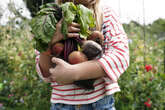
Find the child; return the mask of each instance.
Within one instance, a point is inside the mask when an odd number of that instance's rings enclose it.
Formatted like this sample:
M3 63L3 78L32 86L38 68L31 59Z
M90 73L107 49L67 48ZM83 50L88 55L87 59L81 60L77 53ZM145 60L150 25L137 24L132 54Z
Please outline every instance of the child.
M52 89L51 104L52 102L51 110L109 110L115 110L113 94L120 91L119 86L117 82L121 74L128 68L129 64L129 53L128 40L122 26L118 20L113 10L107 6L101 7L100 0L75 0L74 3L77 4L82 4L88 8L92 9L95 14L96 22L96 30L101 31L104 36L104 45L103 43L104 55L100 59L94 60L72 65L59 58L52 58L52 63L56 63L56 67L49 70L51 74L50 78L43 78L41 74L40 68L44 60L40 58L38 52L38 56L36 58L36 65L38 74L46 81L51 81L52 86L53 90ZM74 81L81 80L85 80L87 79L96 79L94 86L94 90L88 90L88 91L73 84ZM68 28L69 32L68 33L68 37L77 37L79 36L78 32L80 31L78 23L72 23ZM63 36L60 31L61 25L61 21L56 26L57 30L56 31L55 36L51 42L57 42L63 39ZM60 4L71 0L58 0L59 5Z

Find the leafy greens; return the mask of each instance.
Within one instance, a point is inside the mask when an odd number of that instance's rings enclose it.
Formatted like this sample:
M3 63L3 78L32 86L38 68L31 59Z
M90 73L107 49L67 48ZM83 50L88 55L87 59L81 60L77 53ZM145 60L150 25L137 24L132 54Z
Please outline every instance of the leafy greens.
M74 21L80 24L80 30L81 28L80 34L79 32L81 38L86 39L89 34L89 28L94 28L95 26L95 20L93 17L93 13L91 10L80 4L81 5L75 5L71 2L67 2L61 5L60 6L54 3L49 3L41 6L40 9L41 9L37 14L37 16L33 18L30 24L31 24L32 32L34 35L35 44L35 48L41 52L46 50L49 46L49 44L56 30L56 25L61 18L63 18L61 31L64 36L65 39L67 39L68 27L68 25Z

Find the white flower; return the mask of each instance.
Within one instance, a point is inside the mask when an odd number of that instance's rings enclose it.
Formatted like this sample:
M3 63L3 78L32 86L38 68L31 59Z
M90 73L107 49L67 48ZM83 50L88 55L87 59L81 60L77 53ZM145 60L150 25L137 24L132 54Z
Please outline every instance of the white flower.
M131 44L132 44L132 39L128 39L128 43Z
M4 84L8 82L6 81L5 79L3 82Z

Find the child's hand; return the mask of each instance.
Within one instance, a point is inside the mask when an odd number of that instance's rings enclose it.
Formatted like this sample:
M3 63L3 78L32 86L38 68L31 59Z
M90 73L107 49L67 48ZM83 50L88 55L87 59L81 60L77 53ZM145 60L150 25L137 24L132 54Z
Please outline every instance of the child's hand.
M53 57L55 58L52 58L52 62L56 64L55 68L50 68L49 71L51 74L51 76L49 78L52 80L50 81L54 81L60 84L70 84L74 82L75 80L75 74L73 66L61 59L57 58Z
M62 19L63 20L62 18L56 25L56 31L51 41L51 44L53 44L63 39L64 37L62 33L61 32Z
M73 22L68 26L68 32L67 37L71 38L72 37L79 37L80 27L81 26L77 23Z
M74 22L72 22L68 27L68 32L67 37L71 38L72 37L79 37L79 34L78 34L80 31L80 25ZM62 33L61 32L62 20L64 19L61 19L56 25L56 31L52 39L51 44L53 44L61 40L63 40L64 37Z

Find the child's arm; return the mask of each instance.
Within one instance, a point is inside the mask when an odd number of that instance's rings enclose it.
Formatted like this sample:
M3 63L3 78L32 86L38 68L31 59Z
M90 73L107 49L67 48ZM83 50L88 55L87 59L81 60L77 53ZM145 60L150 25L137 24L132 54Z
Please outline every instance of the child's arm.
M126 34L121 23L120 22L118 17L115 13L111 8L107 7L104 11L104 24L103 31L105 38L104 45L105 43L105 52L104 56L100 59L98 60L102 67L106 73L109 79L116 82L122 74L123 73L125 72L129 65L129 54L128 39Z
M69 84L74 82L74 81L90 79L93 79L105 76L106 75L104 71L101 66L97 60L93 60L84 62L77 64L72 65L68 63L61 59L53 57L52 62L56 64L56 67L55 68L51 68L50 71L51 75L51 79L52 81L56 81L58 83L65 84Z
M48 78L44 78L41 72L41 69L39 65L40 56L40 52L39 52L36 50L35 49L36 59L35 57L36 69L37 73L41 79L45 81L46 82L50 82L50 79Z

